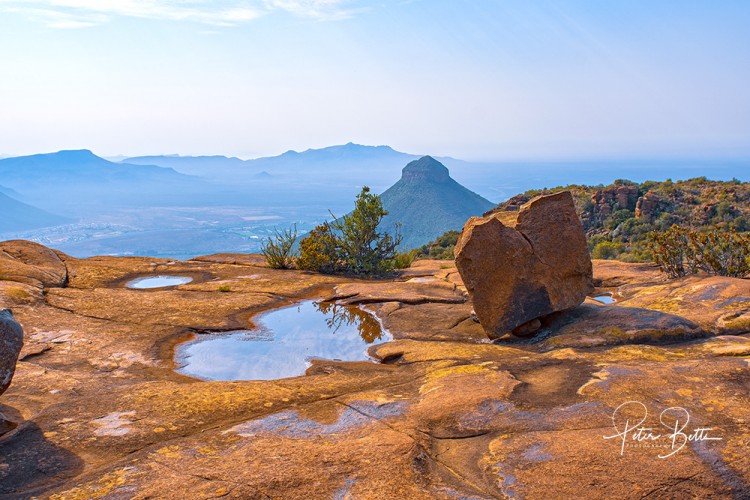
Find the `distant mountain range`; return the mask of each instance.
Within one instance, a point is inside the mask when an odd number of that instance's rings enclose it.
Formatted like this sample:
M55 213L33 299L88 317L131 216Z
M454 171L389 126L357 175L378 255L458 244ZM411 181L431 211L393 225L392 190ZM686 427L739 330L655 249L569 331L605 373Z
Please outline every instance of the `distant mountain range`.
M9 194L28 203L59 213L82 213L112 204L146 204L163 203L174 196L173 192L181 190L199 192L205 183L167 168L156 166L126 165L111 162L97 156L87 150L73 150L54 153L0 159L0 183L14 191Z
M272 232L274 225L298 224L300 228L314 226L332 213L346 213L362 186L367 185L375 192L383 193L393 212L389 223L400 219L408 236L405 245L417 245L433 234L451 228L459 229L467 216L481 213L487 205L453 187L447 191L458 197L455 202L437 183L426 182L415 188L405 179L398 182L405 164L421 158L386 146L366 146L351 143L251 160L219 156L203 157L159 156L128 158L121 163L106 160L87 150L82 150L0 159L0 192L12 199L3 215L22 230L57 223L48 216L76 218L76 224L38 230L17 236L44 240L48 244L75 244L74 254L91 256L90 252L133 253L164 251L159 255L192 256L207 250L243 251L257 247L254 241ZM750 163L746 160L643 160L483 163L433 157L449 169L455 182L492 201L503 201L528 190L572 184L607 185L616 179L647 180L685 179L705 175L718 180L750 180ZM198 244L202 237L189 231L199 231L211 245ZM269 216L266 222L257 222L255 216ZM477 206L455 214L451 210ZM407 207L414 216L401 212L401 207ZM24 222L23 212L35 215ZM16 203L26 204L22 211Z
M244 184L251 187L263 178L256 175L265 170L279 183L279 194L287 193L298 183L303 183L305 188L294 193L291 198L319 194L321 199L334 199L337 203L353 198L363 184L381 192L398 179L403 165L424 156L404 153L387 146L367 146L351 143L302 151L288 151L280 155L247 160L222 156L182 156L174 155L127 158L123 163L168 167L184 174L204 177L215 182L229 182L233 186ZM448 157L434 157L451 170L453 178L490 200L504 200L526 190L572 184L606 185L620 178L641 182L648 180L684 179L706 175L717 180L729 180L735 177L742 180L749 180L750 160L613 159L591 160L470 162Z
M51 214L42 210L14 199L0 192L0 213L3 215L0 218L0 233L15 231L21 231L65 224L73 221L67 218Z
M450 230L460 230L471 216L480 215L493 208L495 204L464 187L450 177L448 168L430 156L426 156L411 162L403 168L401 179L395 184L380 195L384 207L389 213L382 222L382 227L391 232L395 230L396 222L401 225L400 231L403 237L401 247L407 249L418 248Z
M223 175L231 173L236 173L244 171L247 166L245 161L235 157L218 156L191 156L169 155L158 155L154 156L146 156L126 158L119 163L125 164L149 166L155 165L160 167L173 169L181 173L189 175L204 176L215 174L219 174Z
M123 182L164 180L170 181L185 177L173 170L153 165L136 167L111 162L95 155L90 150L72 150L53 153L0 159L0 178L3 184L19 191L23 191L36 183L61 183L65 184Z
M89 151L65 151L53 154L24 157L24 163L36 162L42 177L48 177L43 164L65 163L78 166L77 170L60 176L63 181L74 179L67 183L79 185L103 174L100 170L108 172L106 177L115 177L120 184L125 177L147 179L146 191L160 195L170 194L159 190L159 185L166 182L203 198L211 191L212 203L253 204L260 206L298 204L305 200L330 203L332 208L341 208L350 201L364 184L376 191L383 191L399 178L401 170L405 164L423 156L400 152L388 146L368 146L351 143L302 151L288 151L280 155L247 160L224 156L198 156L158 155L125 158L121 163L114 163L95 156ZM728 161L720 160L624 160L469 162L447 157L435 157L451 170L453 178L490 200L500 201L527 190L571 184L608 184L619 178L641 182L647 180L682 179L706 175L718 180L730 180L733 176L746 181L750 165L747 160ZM16 183L3 181L3 163L20 161L19 157L0 161L0 182L26 195L26 185L31 184L22 174ZM221 195L216 197L218 186L224 188ZM214 185L210 190L206 181ZM100 167L91 171L90 166Z
M123 164L154 165L173 169L181 173L218 179L231 178L235 181L258 179L258 174L264 172L273 175L314 175L334 174L346 178L356 173L359 179L365 171L378 179L389 173L393 175L407 162L419 157L396 151L388 146L367 146L350 143L319 149L310 149L300 152L290 150L280 155L247 160L223 156L184 156L174 155L134 157L123 160Z

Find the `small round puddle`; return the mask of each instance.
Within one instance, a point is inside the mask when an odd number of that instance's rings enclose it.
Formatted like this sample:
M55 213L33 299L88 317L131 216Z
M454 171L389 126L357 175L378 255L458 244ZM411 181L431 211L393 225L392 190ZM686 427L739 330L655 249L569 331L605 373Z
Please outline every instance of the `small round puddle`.
M609 294L604 294L592 297L595 300L603 304L612 304L617 302L618 301L614 298L612 293L607 293Z
M125 286L132 289L151 289L175 286L189 283L193 281L193 278L181 276L170 276L164 275L162 276L156 276L139 278L128 282Z
M433 277L416 277L410 279L405 282L410 283L429 283L437 281L437 278Z
M179 373L206 380L269 380L303 375L313 359L323 359L345 361L362 361L371 360L366 352L370 345L391 340L391 336L374 316L358 307L305 301L295 305L266 313L255 318L258 329L209 334L200 334L196 340L177 346L176 359Z

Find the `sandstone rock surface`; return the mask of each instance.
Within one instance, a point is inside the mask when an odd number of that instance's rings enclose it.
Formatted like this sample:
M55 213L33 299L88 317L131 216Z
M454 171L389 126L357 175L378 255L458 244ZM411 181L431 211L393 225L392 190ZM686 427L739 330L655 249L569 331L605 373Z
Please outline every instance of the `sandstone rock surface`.
M592 266L582 226L576 213L572 195L568 191L533 199L521 207L518 212L499 212L484 218L472 218L466 224L455 250L456 264L473 302L476 313L488 336L494 340L517 328L516 333L532 333L537 320L552 313L573 308L582 303L593 288Z
M62 260L69 257L37 243L20 240L0 241L0 279L11 280L41 288L48 286L64 286L68 278L66 266Z
M6 309L0 312L0 396L6 391L10 384L15 371L17 361L23 345L23 331L20 325L14 318L10 310Z
M693 277L670 281L644 265L597 261L594 265L597 293L614 292L619 302L605 306L590 301L546 325L533 339L504 338L492 344L471 317L472 304L462 297L463 284L452 262L420 261L396 280L364 280L268 269L257 256L225 255L180 262L161 259L105 257L64 260L71 277L65 288L48 285L47 293L32 293L12 308L27 336L11 387L0 399L0 410L19 425L0 437L0 498L285 498L443 499L469 498L570 498L750 498L750 394L750 323L750 279ZM278 380L221 382L192 379L175 372L174 344L203 329L252 328L254 314L309 298L347 300L375 313L395 339L369 348L375 362L344 362L316 359L305 376ZM678 405L690 412L689 430L710 426L722 440L689 443L668 460L657 457L670 444L665 438L651 446L625 448L613 438L613 411L626 401L641 401L650 411L644 424L666 434L659 421L661 411ZM192 283L166 290L140 291L124 288L128 280L151 273L195 276ZM0 301L5 301L21 281L0 288ZM36 246L28 244L23 253L34 259ZM29 264L24 272L35 275L40 269Z

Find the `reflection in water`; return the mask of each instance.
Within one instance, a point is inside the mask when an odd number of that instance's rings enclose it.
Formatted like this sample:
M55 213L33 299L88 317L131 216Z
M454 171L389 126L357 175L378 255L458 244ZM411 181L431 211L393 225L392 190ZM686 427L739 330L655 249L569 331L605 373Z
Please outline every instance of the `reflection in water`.
M181 366L178 371L187 375L208 380L266 380L302 375L309 366L311 359L326 359L348 361L368 360L367 349L371 343L389 341L391 337L374 316L358 307L304 301L296 305L268 312L254 319L259 328L219 334L203 334L196 340L177 347L176 361Z
M595 300L601 303L606 304L612 304L616 302L616 299L614 298L612 292L607 294L591 297Z
M326 320L326 325L335 334L343 325L348 326L355 325L363 341L369 344L382 339L383 331L382 327L378 320L372 315L357 307L349 306L342 306L327 302L313 302L315 308L325 315L330 315Z

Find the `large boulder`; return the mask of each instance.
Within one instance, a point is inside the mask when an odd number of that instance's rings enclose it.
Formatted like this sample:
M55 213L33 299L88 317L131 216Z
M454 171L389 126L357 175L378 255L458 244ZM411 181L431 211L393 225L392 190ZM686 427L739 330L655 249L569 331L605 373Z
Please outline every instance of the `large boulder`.
M10 309L5 309L0 312L0 396L4 393L9 386L13 377L16 365L23 343L23 331L20 325L14 318Z
M582 225L577 215L571 192L565 191L551 195L537 197L522 206L519 211L497 212L485 218L474 217L467 222L455 249L456 265L473 302L477 317L490 338L495 339L511 331L520 336L531 334L541 325L539 319L552 313L573 308L581 304L593 289L592 266Z

